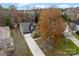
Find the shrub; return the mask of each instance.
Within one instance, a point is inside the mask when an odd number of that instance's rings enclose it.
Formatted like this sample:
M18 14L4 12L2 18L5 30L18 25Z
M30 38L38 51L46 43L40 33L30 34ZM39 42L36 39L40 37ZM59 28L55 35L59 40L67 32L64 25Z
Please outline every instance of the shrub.
M5 21L4 22L5 26L10 26L8 27L13 28L13 26L11 22L11 20L9 16L5 16Z

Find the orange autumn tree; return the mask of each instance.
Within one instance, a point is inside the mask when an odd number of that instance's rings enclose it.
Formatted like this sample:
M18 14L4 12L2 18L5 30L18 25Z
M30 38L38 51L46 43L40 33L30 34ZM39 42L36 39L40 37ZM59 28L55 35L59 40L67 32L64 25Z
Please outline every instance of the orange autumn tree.
M39 27L39 31L41 34L41 35L45 41L48 40L54 40L51 42L56 42L62 35L63 31L64 33L65 27L66 27L65 22L61 16L61 11L58 9L45 9L44 11L43 9L40 15L38 26Z

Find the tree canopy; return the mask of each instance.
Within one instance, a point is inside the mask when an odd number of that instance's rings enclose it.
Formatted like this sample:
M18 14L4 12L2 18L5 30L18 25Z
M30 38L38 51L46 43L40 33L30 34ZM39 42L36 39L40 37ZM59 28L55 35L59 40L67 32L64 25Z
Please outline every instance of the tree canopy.
M51 42L55 41L59 40L57 39L59 38L64 34L62 34L64 31L66 26L65 23L64 19L59 15L61 15L61 11L57 9L47 9L42 11L40 16L38 25L39 29L39 31L42 35L43 39L45 40L50 39L48 40L52 39L53 41Z
M10 8L8 9L12 9L11 10L13 9L14 10L18 9L13 5L12 5L8 7Z

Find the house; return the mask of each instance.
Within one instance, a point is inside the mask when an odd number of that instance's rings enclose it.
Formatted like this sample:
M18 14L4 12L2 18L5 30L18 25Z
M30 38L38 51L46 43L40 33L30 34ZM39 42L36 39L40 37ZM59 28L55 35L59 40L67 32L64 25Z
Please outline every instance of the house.
M78 19L73 22L76 24L76 31L79 31L79 18L76 18Z
M68 22L70 23L68 24L71 31L75 32L77 27L76 28L76 24L72 22Z
M73 20L77 20L77 19L79 16L79 8L70 8L66 9L65 13L70 17L73 22Z
M75 34L75 32L79 34L79 19L76 20L72 22L69 22L68 27L70 28L67 30L74 32ZM66 28L67 28L67 27L66 26Z
M67 8L69 9L65 9L67 10L65 11L68 17L70 17L71 21L70 23L69 21L69 27L72 31L77 32L79 31L79 8Z
M0 27L0 54L1 56L2 52L1 53L2 49L5 53L9 54L8 53L14 50L14 42L13 44L14 41L11 35L10 36L10 31L9 27Z

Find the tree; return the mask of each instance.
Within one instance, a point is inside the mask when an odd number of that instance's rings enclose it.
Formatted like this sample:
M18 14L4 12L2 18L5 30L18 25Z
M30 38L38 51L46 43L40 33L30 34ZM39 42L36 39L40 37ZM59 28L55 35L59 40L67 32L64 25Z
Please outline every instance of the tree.
M0 10L3 9L4 9L0 4Z
M10 5L12 6L9 6L9 12L11 19L12 24L15 25L17 22L17 17L18 19L17 14L18 12L16 7L14 5Z
M2 14L3 8L0 4L0 17Z
M5 26L10 26L8 27L13 28L13 25L12 24L9 16L5 16L5 21L4 22Z
M16 10L17 8L13 5L12 5L8 7L10 8L8 9L11 9Z
M71 21L71 18L66 14L68 13L64 12L65 13L60 16L64 18L64 20L69 21Z
M0 5L0 26L3 26L3 20L4 22L3 17L3 12L4 8Z
M39 28L39 32L41 33L41 37L42 36L44 41L51 40L51 41L53 44L54 45L55 45L57 40L64 34L62 34L64 31L66 26L65 23L64 19L59 15L61 15L61 11L58 9L45 9L47 10L42 10L41 14L40 14L38 26Z

